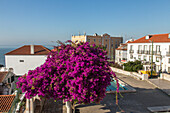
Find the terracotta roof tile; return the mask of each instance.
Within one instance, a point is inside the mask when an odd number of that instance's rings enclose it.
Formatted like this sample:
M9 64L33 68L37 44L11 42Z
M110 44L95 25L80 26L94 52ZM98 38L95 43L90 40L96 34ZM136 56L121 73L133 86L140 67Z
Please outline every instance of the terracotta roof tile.
M122 50L127 51L127 43L123 43L125 44L121 44L118 48L115 49L118 50Z
M2 83L8 72L0 72L0 83Z
M115 50L122 50L127 51L127 49L118 48Z
M16 95L0 95L0 112L8 112L10 110L13 100L14 102L15 96Z
M12 51L5 54L6 55L46 55L52 50L50 50L47 48L41 45L34 45L34 54L31 54L31 52L30 45L25 45Z
M169 36L168 32L167 34L160 34L148 35L151 37L149 39L145 39L146 36L143 37L136 40L132 42L128 42L131 43L150 43L151 40L152 42L152 39L154 43L163 43L170 42L170 38L168 38L168 34ZM149 40L150 40L150 41L149 41Z

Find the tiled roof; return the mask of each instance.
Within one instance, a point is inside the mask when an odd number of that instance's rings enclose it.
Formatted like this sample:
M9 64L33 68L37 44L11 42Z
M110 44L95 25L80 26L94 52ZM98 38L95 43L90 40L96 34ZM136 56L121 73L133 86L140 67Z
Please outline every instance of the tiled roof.
M2 83L8 72L0 72L0 83Z
M118 48L115 50L122 50L127 51L127 49Z
M159 34L149 35L149 39L144 39L147 37L145 36L136 40L132 42L128 42L131 43L150 43L150 41L153 41L155 43L163 43L170 42L170 38L168 38L169 34L168 33L166 34Z
M123 50L127 51L127 43L123 44L120 45L122 46L120 46L115 50Z
M51 51L49 49L41 45L34 45L34 54L31 54L31 50L30 47L31 49L30 45L25 45L21 47L12 51L5 54L6 55L46 55Z
M0 113L3 112L8 112L10 110L13 100L14 102L15 95L0 95Z
M62 48L60 47L59 45L58 47L53 47L55 48L50 50L52 51L57 51L57 50Z

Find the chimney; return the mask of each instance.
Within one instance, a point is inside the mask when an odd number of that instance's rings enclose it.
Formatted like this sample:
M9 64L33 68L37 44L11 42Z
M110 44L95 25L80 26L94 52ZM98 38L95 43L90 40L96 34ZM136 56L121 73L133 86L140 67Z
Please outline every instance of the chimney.
M13 72L13 68L9 68L9 72Z
M98 34L96 33L94 33L94 36L98 36Z
M149 35L148 35L144 37L146 38L144 39L149 39Z
M153 35L149 35L145 36L145 38L146 40L151 38L152 36Z
M31 53L32 54L34 54L34 45L30 45Z
M86 34L86 32L84 32L84 37Z

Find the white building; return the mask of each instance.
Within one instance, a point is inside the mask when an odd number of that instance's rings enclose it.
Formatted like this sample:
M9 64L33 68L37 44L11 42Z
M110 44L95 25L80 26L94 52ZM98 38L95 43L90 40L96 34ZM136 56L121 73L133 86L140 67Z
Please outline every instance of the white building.
M127 51L127 60L130 61L140 60L146 62L151 62L152 56L152 46L153 48L153 61L156 66L156 72L159 72L162 68L162 71L170 72L170 34L155 34L153 35L148 35L138 39L132 42L129 42L128 44ZM153 47L152 45L153 43Z
M129 39L131 40L127 40L126 43L122 44L120 44L120 45L115 51L115 62L121 65L124 63L127 63L127 45L129 42L133 42L135 40L133 39Z
M41 65L44 63L50 50L45 47L41 45L25 45L21 47L5 54L5 62L6 68L13 68L13 72L18 76L21 76L28 72L30 70L32 70Z
M122 64L127 62L127 43L123 44L119 44L121 45L115 50L115 62L121 65L122 65Z

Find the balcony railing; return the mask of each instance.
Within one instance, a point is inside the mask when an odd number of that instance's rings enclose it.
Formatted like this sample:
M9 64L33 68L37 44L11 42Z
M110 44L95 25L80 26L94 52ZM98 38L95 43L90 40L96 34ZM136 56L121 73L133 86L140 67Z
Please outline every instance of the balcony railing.
M159 51L153 51L153 55L161 55L161 52ZM149 51L149 54L152 55L152 51Z
M143 51L144 54L148 54L148 51L146 50Z
M129 50L129 53L134 53L134 50Z
M152 52L153 52L153 54L154 56L156 52L154 51L153 51L149 51L148 54L151 55L152 55Z
M159 51L155 51L155 55L161 55L161 52Z
M139 54L143 54L143 50L138 50L137 53Z

